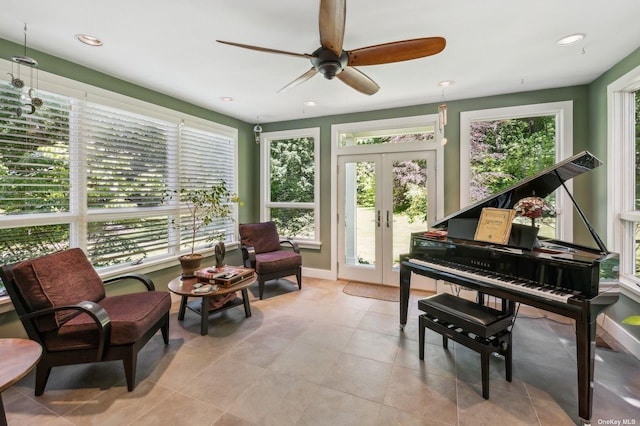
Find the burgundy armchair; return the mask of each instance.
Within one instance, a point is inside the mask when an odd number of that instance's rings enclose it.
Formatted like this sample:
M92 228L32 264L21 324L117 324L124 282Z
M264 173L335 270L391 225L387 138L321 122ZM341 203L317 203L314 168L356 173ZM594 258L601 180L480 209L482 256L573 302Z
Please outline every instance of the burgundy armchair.
M170 297L168 292L155 291L153 282L144 275L134 274L102 280L82 250L77 247L0 268L0 275L6 287L19 317L30 339L39 342L43 348L43 354L36 368L35 395L42 395L53 366L117 360L123 361L128 390L132 391L135 387L137 354L157 331L161 329L164 343L168 344ZM106 297L104 284L123 279L132 279L143 284L146 291Z
M280 239L275 223L270 221L261 223L247 224L240 224L239 229L241 248L244 266L254 269L257 275L259 287L259 299L263 298L265 281L295 275L299 289L301 289L301 268L302 260L297 242L286 239ZM291 248L284 250L283 246Z

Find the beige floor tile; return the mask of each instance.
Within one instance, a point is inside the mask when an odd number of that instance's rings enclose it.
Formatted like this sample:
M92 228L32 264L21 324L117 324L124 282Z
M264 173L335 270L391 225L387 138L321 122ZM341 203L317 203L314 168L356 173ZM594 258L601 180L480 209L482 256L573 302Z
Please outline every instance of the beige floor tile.
M291 376L268 371L266 373L255 379L254 383L241 395L234 402L228 410L229 413L260 425L271 426L294 425L301 415L311 400L315 398L318 392L319 386L308 381Z
M288 375L303 379L315 383L321 383L330 372L341 353L336 350L306 343L297 339L281 353L271 364L268 369L274 372Z
M373 426L387 426L391 425L414 426L438 426L447 425L447 423L440 422L437 417L428 419L428 418L421 417L389 406L383 405L380 410L379 416ZM453 425L456 423L449 423L449 425Z
M164 401L152 410L146 413L127 424L139 426L146 425L152 426L163 425L183 425L187 424L196 425L213 425L225 412L213 406L196 399L181 395L176 395Z
M384 404L413 414L417 416L432 419L437 419L443 423L452 424L457 424L457 412L456 379L449 378L425 372L394 366L384 400Z
M309 403L296 425L303 426L313 426L311 425L324 426L328 425L335 426L364 426L373 424L377 419L380 408L380 404L330 389L324 388L320 388L315 396Z
M342 350L347 344L355 330L351 328L340 325L323 323L324 322L315 322L307 327L305 331L297 339L310 344L337 350Z
M128 392L126 388L112 388L100 393L94 398L71 411L65 414L65 418L76 424L87 425L103 425L108 426L118 424L126 424L139 417L144 413L151 411L175 394L173 391L149 381L142 381L132 392Z
M388 380L391 373L392 365L377 361L348 354L342 353L328 375L327 374L321 385L356 396L378 402L382 402L386 392Z
M398 349L398 344L400 337L381 334L363 330L355 330L344 351L351 354L388 363L393 363Z
M184 385L180 389L181 393L191 397L219 407L223 410L231 405L235 400L239 396L264 374L266 370L257 366L243 362L237 361L230 357L225 357L201 370L199 374L193 377Z
M472 386L465 382L458 381L458 406L459 426L466 426L489 425L495 426L538 425L539 421L530 398L518 394L491 389L490 399L486 400L482 397L480 386Z

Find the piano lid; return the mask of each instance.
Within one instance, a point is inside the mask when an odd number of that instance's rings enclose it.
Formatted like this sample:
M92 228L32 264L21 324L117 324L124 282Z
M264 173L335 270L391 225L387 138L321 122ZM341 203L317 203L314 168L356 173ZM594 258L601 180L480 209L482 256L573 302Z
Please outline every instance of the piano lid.
M462 209L432 224L434 228L446 228L450 219L455 218L479 218L483 208L488 207L511 209L522 198L533 196L544 198L561 186L568 180L602 165L601 161L586 150L520 181L516 184L498 193L492 195L472 205ZM576 203L571 193L567 191L572 201L601 250L606 251L606 249L584 215L582 211Z

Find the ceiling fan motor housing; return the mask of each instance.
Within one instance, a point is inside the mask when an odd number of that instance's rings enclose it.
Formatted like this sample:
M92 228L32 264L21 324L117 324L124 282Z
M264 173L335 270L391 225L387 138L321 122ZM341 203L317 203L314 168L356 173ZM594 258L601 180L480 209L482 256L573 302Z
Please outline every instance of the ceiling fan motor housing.
M316 69L327 79L333 79L338 74L343 71L348 62L348 54L344 50L339 57L331 50L321 47L313 53L314 58L311 59L311 62Z

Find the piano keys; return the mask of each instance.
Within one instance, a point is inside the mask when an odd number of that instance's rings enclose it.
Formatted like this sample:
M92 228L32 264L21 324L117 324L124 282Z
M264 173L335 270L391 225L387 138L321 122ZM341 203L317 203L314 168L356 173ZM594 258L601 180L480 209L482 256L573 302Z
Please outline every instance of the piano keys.
M574 319L576 323L576 332L579 416L585 425L591 421L592 409L596 324L597 315L618 300L618 254L609 252L566 187L564 182L603 164L586 150L473 205L463 209L431 225L442 232L412 234L410 252L402 259L400 269L400 325L402 329L406 323L411 276L414 273L460 285L488 295L529 305ZM561 186L567 191L578 213L594 241L594 248L557 240L541 240L530 236L523 224L516 228L517 239L512 238L506 246L474 241L473 235L483 207L512 208L518 200L531 196L544 198ZM449 231L447 237L438 236L445 230Z

